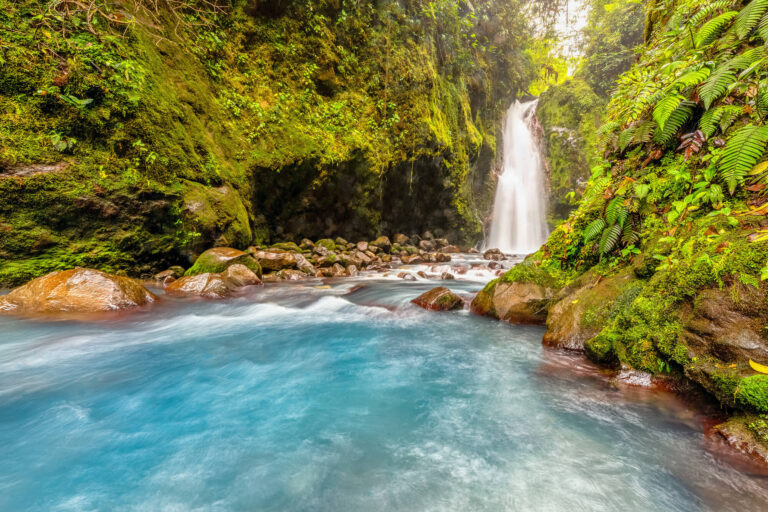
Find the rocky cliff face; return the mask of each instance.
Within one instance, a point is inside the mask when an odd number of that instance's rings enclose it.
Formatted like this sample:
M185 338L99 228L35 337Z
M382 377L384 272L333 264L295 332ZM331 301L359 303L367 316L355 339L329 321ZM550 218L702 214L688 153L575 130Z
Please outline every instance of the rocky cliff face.
M480 219L492 198L491 164L495 157L495 137L503 109L530 78L530 63L522 50L526 43L525 19L516 4L406 1L354 2L348 0L175 2L97 2L86 8L73 1L41 6L38 2L0 0L1 75L0 91L0 284L16 283L52 270L80 265L139 274L188 260L212 244L240 247L259 242L336 235L371 239L382 232L440 230L458 241L474 241L481 233Z

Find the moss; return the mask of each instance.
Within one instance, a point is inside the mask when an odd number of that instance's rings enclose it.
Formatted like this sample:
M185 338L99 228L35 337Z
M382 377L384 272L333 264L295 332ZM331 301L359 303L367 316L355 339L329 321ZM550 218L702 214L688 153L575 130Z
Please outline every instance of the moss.
M744 378L739 381L734 393L737 404L749 410L760 413L764 413L768 412L768 375L755 375Z
M188 269L185 274L186 276L210 273L220 273L225 271L230 265L237 264L243 264L259 276L262 276L262 269L259 263L249 254L227 248L216 248L204 252L198 257L193 266ZM226 250L226 255L221 252Z
M612 366L618 363L618 357L614 348L614 344L620 343L622 339L614 333L606 332L608 333L602 333L597 336L586 341L584 345L585 351L585 355L594 362L605 365Z
M330 239L321 239L316 241L315 246L323 247L329 250L330 251L336 251L337 247L335 241Z
M501 277L502 281L507 282L533 283L548 288L561 288L565 283L565 278L562 272L552 268L539 266L529 259L524 262L514 266Z

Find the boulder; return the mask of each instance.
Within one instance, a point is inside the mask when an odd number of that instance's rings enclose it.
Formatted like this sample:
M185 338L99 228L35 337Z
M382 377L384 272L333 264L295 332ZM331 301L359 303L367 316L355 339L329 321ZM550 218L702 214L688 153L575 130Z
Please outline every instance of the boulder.
M283 242L274 244L269 248L280 250L292 252L300 252L301 248L293 242Z
M404 234L400 233L393 235L393 243L402 246L408 245L410 240L410 238Z
M458 247L454 245L446 245L440 248L442 253L450 254L459 253L460 251Z
M441 249L445 247L450 245L449 241L445 238L438 238L434 240L434 241L438 249Z
M214 273L198 274L185 276L170 284L165 290L167 295L174 296L198 296L207 298L218 299L230 296L233 289L232 285L224 279L222 275Z
M316 251L318 247L323 247L326 249L330 251L334 251L336 248L336 242L330 239L319 239L315 244Z
M439 252L434 254L434 261L439 263L450 262L453 258L448 254L441 252Z
M307 259L304 255L297 253L294 256L297 268L301 271L308 275L313 276L317 276L317 270Z
M346 268L346 275L352 277L356 277L359 273L358 268L354 265L348 265Z
M199 256L192 267L186 271L185 275L188 276L210 273L220 273L226 270L227 267L233 264L243 264L259 276L262 272L261 267L258 262L248 253L233 248L225 247L217 247L205 251Z
M294 253L278 250L258 250L253 252L252 251L252 256L258 261L262 268L268 271L278 271L284 269L291 269L296 267L296 258Z
M520 324L544 324L547 319L547 313L550 302L555 293L553 289L544 287L535 283L507 282L497 282L479 292L471 304L470 310L479 315L489 316L513 323Z
M340 246L346 246L349 242L345 239L341 237L338 237L335 239L335 243Z
M590 271L580 277L563 290L553 299L546 322L547 329L542 342L546 345L575 350L583 350L585 342L596 336L607 323L613 303L636 277L630 269L606 278L601 278Z
M283 269L276 273L276 278L280 280L286 280L291 281L302 280L307 278L307 274L299 270Z
M341 277L346 275L346 268L341 265L338 263L334 263L330 269L333 277Z
M397 274L397 277L408 281L415 281L417 280L415 276L409 273L405 272L401 272Z
M422 239L425 240L430 240L430 241L434 240L435 237L434 236L430 231L425 231L421 236Z
M154 276L154 280L164 287L171 283L180 277L184 275L184 268L179 266L174 266L170 268L159 273Z
M421 240L418 245L419 248L425 251L429 252L433 251L437 248L436 247L435 243L431 240Z
M358 241L356 245L356 249L359 251L364 252L368 251L369 246L368 242L364 241Z
M228 267L222 275L222 278L232 287L241 287L261 284L261 281L257 275L249 268L241 264L235 264Z
M316 245L313 250L313 254L323 257L328 255L331 251L332 250L328 249L325 245Z
M408 264L413 265L426 263L425 262L424 260L420 255L416 254L414 255L407 255L402 257L402 260L404 264Z
M391 240L386 236L379 236L376 240L372 241L369 245L377 247L385 252L389 252L391 250L392 244Z
M466 252L470 254L479 254L480 252L479 250L473 247L471 248L469 248Z
M77 267L73 269L54 272L35 279L13 290L7 295L0 298L0 311L26 313L59 313L63 312L82 313L116 311L145 305L155 301L156 297L135 280L125 277L110 274L96 270Z
M443 280L451 280L455 279L454 275L448 272L443 272L440 277Z
M312 250L315 246L314 242L306 238L305 238L303 239L302 239L299 245L300 248L304 250Z
M486 250L483 254L483 258L487 260L491 260L498 261L505 260L506 258L502 252L498 249L494 248L495 249L490 249Z
M462 309L464 305L463 299L445 287L438 287L424 293L411 302L423 308L430 310L446 311L449 310Z

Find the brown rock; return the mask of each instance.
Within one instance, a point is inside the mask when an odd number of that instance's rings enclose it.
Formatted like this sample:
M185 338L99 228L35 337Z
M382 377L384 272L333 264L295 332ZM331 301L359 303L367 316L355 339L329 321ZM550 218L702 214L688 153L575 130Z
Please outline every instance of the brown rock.
M357 242L356 247L358 251L364 252L368 251L369 246L368 242L364 241L361 241Z
M291 269L296 267L296 258L294 253L281 250L260 250L252 252L253 257L259 262L263 269L270 271L278 271L284 269Z
M276 273L276 278L279 280L284 280L291 281L302 280L307 278L307 274L303 272L298 270L288 269L283 269Z
M443 280L451 280L455 279L454 275L450 273L446 272L443 272L440 278Z
M411 302L425 309L442 311L460 309L465 305L463 299L445 287L438 287L424 293Z
M454 245L447 245L441 248L441 252L448 254L450 254L459 253L460 251L458 247Z
M483 258L487 260L491 260L498 261L505 260L506 258L502 252L498 249L489 249L483 253Z
M425 251L430 252L435 250L436 248L435 242L431 240L421 240L419 243L419 248Z
M346 275L346 271L345 267L344 267L338 263L335 263L331 268L332 275L335 277L341 277Z
M261 284L261 281L255 273L245 266L240 264L235 264L228 267L222 275L222 278L232 287L241 287Z
M304 255L297 253L294 256L296 267L301 271L310 276L316 276L317 270L307 259Z
M394 235L393 240L394 243L399 245L404 246L409 244L410 238L404 234L400 233Z
M63 312L82 313L116 311L145 305L155 301L156 297L135 280L95 270L78 267L74 269L54 272L35 279L11 291L8 295L0 298L0 311L26 313L59 313Z
M197 258L193 266L186 271L186 275L194 275L208 273L221 273L230 265L238 263L246 266L259 276L261 273L261 267L257 261L249 254L243 251L228 247L216 247L205 251Z
M354 265L348 265L346 268L346 275L352 277L356 277L359 273L358 268Z
M232 291L232 286L220 274L210 273L185 276L170 284L165 290L167 295L176 296L198 296L207 298L218 299L230 296Z
M401 272L397 274L397 277L408 281L417 281L416 277L409 273L405 272Z
M384 236L380 236L369 244L371 246L377 247L385 252L390 252L392 245L392 243L388 237Z
M547 319L547 309L555 291L533 283L514 283L498 282L494 286L485 289L478 293L471 305L471 311L479 315L489 316L513 323L522 324L544 324Z

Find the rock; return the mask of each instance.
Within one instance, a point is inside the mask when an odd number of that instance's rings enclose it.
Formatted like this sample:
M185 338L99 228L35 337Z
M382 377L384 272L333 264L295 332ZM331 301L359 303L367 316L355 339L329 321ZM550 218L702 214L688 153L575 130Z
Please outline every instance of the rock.
M341 277L346 275L346 268L342 266L342 265L338 263L334 263L331 268L331 272L334 277Z
M446 272L443 272L440 277L443 280L451 280L455 279L454 275L450 273Z
M423 271L418 271L417 274L417 276L423 279L428 279L428 278L427 274Z
M346 269L346 275L352 277L356 277L359 273L358 268L354 265L348 265Z
M372 257L365 253L358 250L354 250L350 255L350 257L358 261L360 266L366 266L371 263L376 256Z
M283 242L274 244L269 248L280 250L292 252L300 252L301 248L293 242Z
M416 277L409 273L405 272L401 272L397 274L397 277L408 281L417 281Z
M384 263L390 263L392 260L392 255L388 254L384 254L380 256L380 260Z
M442 253L450 254L459 253L460 251L458 247L454 245L446 245L440 248Z
M229 266L222 275L222 278L233 288L262 284L261 281L257 275L249 268L241 264L235 264Z
M409 243L410 238L402 233L398 233L393 236L393 243L402 246L408 245Z
M434 254L434 261L440 263L449 262L453 259L452 258L449 254L448 254L440 252Z
M389 252L392 247L392 243L387 236L380 236L375 240L369 243L369 245L377 247L385 252Z
M469 248L466 252L470 254L479 254L480 252L479 250L473 247L474 248Z
M312 250L315 246L315 244L310 240L306 238L302 239L299 245L299 247L303 250Z
M283 269L276 273L276 278L280 280L294 281L298 280L302 280L307 278L307 274L299 270L287 269Z
M459 309L463 308L464 304L463 299L445 287L438 287L424 293L411 302L425 309L443 311Z
M607 278L600 278L592 272L587 272L562 291L553 299L546 322L547 329L542 342L546 345L575 350L583 350L585 342L595 337L607 322L612 304L635 278L630 268Z
M294 256L296 267L301 271L310 276L317 276L317 270L307 259L304 255L297 253Z
M244 265L260 276L262 272L261 267L258 262L248 253L235 249L227 247L217 247L205 251L199 256L192 267L186 271L185 275L189 276L208 273L220 273L226 270L228 266L239 263Z
M313 254L323 257L328 255L331 251L324 245L316 245L313 250Z
M435 244L438 249L441 249L450 245L449 241L447 239L443 238L438 238L434 240Z
M155 301L156 297L135 280L125 277L110 274L96 270L77 267L73 269L54 272L37 278L13 290L7 295L0 298L0 311L26 313L59 313L63 312L82 313L116 311L146 305Z
M490 261L487 266L488 268L493 270L502 268L501 264L495 261Z
M315 244L315 250L316 252L318 247L323 247L328 250L332 251L336 250L336 242L330 239L319 239Z
M296 267L296 258L294 253L277 250L260 250L252 252L252 255L259 263L263 269L270 271L278 271L284 269L291 269Z
M368 242L364 241L361 241L357 242L356 247L358 251L364 252L368 251L369 246Z
M155 275L153 279L158 282L164 287L173 282L180 277L184 275L184 268L179 266L174 266Z
M419 248L425 251L429 252L434 251L436 247L434 242L430 240L421 240L418 245Z
M505 260L506 258L502 252L498 249L489 249L483 253L483 258L487 260L491 260L498 261Z
M479 315L489 316L513 323L524 324L544 324L547 319L547 311L551 300L554 294L554 290L532 283L508 282L497 282L493 285L488 287L477 294L470 307L471 311Z
M185 276L170 284L165 290L167 295L176 296L198 296L207 298L218 299L225 298L231 295L233 286L219 274L210 273L198 274Z
M408 264L412 265L421 264L425 263L424 259L421 256L417 254L418 255L413 255L401 257L404 264Z
M433 234L429 231L425 231L421 236L422 239L431 241L435 238Z
M338 237L335 239L335 243L338 245L342 246L346 246L349 242L343 238L342 237Z

